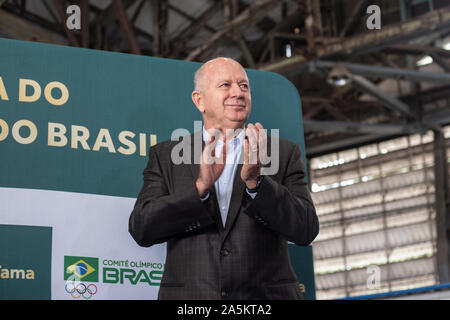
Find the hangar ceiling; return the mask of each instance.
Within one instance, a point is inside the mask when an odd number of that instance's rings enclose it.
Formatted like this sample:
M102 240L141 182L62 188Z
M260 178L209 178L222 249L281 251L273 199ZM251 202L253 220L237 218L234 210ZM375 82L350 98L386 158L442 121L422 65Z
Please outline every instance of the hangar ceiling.
M282 73L297 87L301 98L308 158L413 133L439 130L440 126L450 123L450 6L448 0L286 0L182 0L82 0L76 1L54 0L0 0L0 36L17 39L193 61L205 61L216 56L230 56L240 61L244 67ZM81 14L81 30L68 30L65 22L68 16L65 10L70 4L77 4L86 15ZM371 31L367 26L369 4L380 6L381 29Z

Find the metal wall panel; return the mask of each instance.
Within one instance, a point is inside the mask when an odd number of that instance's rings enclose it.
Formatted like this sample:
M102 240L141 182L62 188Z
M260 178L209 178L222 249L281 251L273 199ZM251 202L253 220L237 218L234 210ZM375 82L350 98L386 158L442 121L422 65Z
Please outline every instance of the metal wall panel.
M436 240L433 153L433 135L428 133L422 136L415 135L320 157L312 160L311 182L313 186L312 197L318 213L321 230L313 244L318 298L333 298L353 296L357 293L372 293L389 291L394 288L414 286L415 278L417 283L437 283L435 260ZM380 283L378 289L367 288L368 266L378 266L381 273Z

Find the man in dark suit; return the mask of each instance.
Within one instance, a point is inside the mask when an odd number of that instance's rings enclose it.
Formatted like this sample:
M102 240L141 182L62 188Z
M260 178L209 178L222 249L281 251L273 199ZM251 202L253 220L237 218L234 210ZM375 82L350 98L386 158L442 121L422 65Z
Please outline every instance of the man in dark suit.
M150 148L148 165L143 173L144 182L129 221L129 231L139 245L147 247L167 241L167 256L158 299L301 299L302 295L289 258L288 241L304 246L309 245L318 234L319 226L317 215L307 187L299 146L284 139L269 139L260 123L245 125L251 110L250 85L245 71L239 63L229 58L217 58L206 63L196 72L192 100L202 114L204 127L203 131L184 138L182 142L168 140ZM195 140L203 138L204 145L198 160L191 150L181 149L192 163L182 163L173 160L178 154L173 150L182 143L192 148ZM278 169L275 174L263 175L263 157L270 152L272 158L277 155Z

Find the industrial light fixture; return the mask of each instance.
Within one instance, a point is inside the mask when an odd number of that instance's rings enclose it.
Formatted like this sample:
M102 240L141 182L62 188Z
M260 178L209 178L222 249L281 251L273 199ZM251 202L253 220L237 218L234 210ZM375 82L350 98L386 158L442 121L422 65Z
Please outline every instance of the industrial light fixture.
M292 56L292 49L290 44L286 44L286 57L289 58Z
M419 66L424 66L432 63L433 62L433 58L429 56L425 56L423 57L419 60L417 61L416 65Z
M350 73L345 67L342 63L336 63L336 64L333 69L329 73L327 78L327 82L332 85L339 87L345 86L351 82L351 75Z

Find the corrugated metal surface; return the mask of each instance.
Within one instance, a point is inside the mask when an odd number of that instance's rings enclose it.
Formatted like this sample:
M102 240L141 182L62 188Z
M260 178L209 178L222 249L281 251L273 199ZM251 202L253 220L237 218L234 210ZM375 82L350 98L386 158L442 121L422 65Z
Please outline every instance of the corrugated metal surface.
M311 181L313 188L312 196L318 212L321 226L320 233L313 245L317 292L318 299L332 299L361 294L391 291L395 289L421 285L429 285L437 283L435 254L436 248L436 239L433 155L432 148L432 135L428 134L419 139L415 135L408 140L406 137L385 142L381 145L376 144L325 156L311 161L312 168ZM370 288L367 283L370 276L367 268L374 266L380 269L378 288ZM421 144L416 141L421 141L429 144Z

